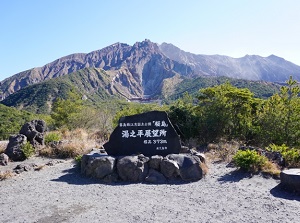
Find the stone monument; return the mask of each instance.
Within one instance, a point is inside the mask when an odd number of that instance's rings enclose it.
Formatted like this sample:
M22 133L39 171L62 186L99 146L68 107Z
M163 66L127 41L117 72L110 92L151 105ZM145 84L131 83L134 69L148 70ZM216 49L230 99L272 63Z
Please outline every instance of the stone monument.
M160 111L152 111L144 113L120 118L118 125L114 130L110 137L108 142L103 145L108 155L115 156L125 156L137 154L142 154L146 156L151 156L158 155L165 156L169 154L179 154L181 146L180 139L168 117L166 112Z

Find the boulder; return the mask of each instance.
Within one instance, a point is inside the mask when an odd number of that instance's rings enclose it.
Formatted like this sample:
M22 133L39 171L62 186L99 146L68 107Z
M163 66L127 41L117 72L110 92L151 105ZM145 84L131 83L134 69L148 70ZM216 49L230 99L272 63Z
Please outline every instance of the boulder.
M46 124L44 120L33 120L29 122L24 124L21 129L19 133L24 135L26 136L28 141L35 147L33 148L39 148L44 146L44 133L46 130Z
M176 178L179 174L179 167L177 162L169 159L165 157L162 161L161 164L161 169L160 167L161 172L165 177L170 179L172 178Z
M149 164L149 168L151 168L155 170L160 170L160 165L163 159L163 157L159 155L154 155L156 156L152 156L150 159Z
M16 134L18 135L11 135L9 138L9 142L5 151L5 155L6 153L10 159L14 161L22 161L26 159L26 157L23 152L22 150L22 146L26 144L27 140L26 141L26 136L21 134Z
M30 163L26 164L19 164L14 168L14 172L18 174L19 174L25 171L27 172L33 170L35 166L36 168L37 166L37 165L33 163Z
M300 169L298 168L294 168L292 169L284 170L280 173L281 185L284 188L292 192L295 192L300 193Z
M119 176L123 181L132 182L143 182L146 177L148 173L148 166L147 162L149 161L149 158L144 156L145 155L140 155L136 156L127 156L119 158L117 162L117 171L119 175Z
M113 174L116 160L114 157L106 155L96 154L97 153L90 155L84 155L81 162L82 172L87 176L102 179L107 176Z
M195 155L189 154L171 154L167 156L166 159L169 160L176 162L179 168L179 174L183 181L195 181L200 180L203 176L203 172L201 166L200 168L201 161L199 157Z
M8 165L9 158L8 155L4 154L6 153L1 153L0 156L0 165L6 166L7 165Z
M146 178L145 179L146 182L157 184L166 183L167 180L166 179L163 174L153 169L150 169L148 174Z

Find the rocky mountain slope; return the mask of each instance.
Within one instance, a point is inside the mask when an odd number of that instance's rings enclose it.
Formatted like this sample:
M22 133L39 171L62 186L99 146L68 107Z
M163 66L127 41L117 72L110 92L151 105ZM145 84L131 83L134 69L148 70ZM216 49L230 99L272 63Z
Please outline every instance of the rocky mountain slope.
M159 45L148 40L144 41L135 43L133 46L121 43L117 43L99 50L86 54L74 54L60 58L42 67L35 68L19 73L0 82L0 99L5 99L10 95L28 86L71 74L77 72L81 72L81 78L77 78L76 85L86 86L84 91L88 93L97 92L100 88L102 93L121 96L127 99L146 96L155 97L163 95L171 95L182 81L187 79L192 80L195 78L208 76L212 77L221 76L251 80L263 80L275 82L284 82L291 74L295 80L300 80L300 67L273 55L268 57L252 56L246 56L242 58L233 58L226 56L214 55L210 56L204 55L196 55L181 50L171 44L164 43ZM71 80L66 81L70 84L73 84ZM56 97L52 95L48 97Z
M86 54L73 54L59 59L42 67L35 68L17 74L1 82L0 88L3 98L27 86L57 77L69 74L76 71L86 68L100 68L107 71L113 71L115 74L111 83L116 89L120 86L125 86L130 93L130 97L141 97L145 95L154 95L160 91L163 80L171 77L179 73L188 76L193 74L192 68L172 60L165 56L159 49L158 45L148 40L142 42L138 42L132 46L126 44L118 43L112 45L97 51Z
M164 54L171 59L190 66L195 72L200 72L206 75L213 76L225 76L235 78L250 80L261 80L273 82L284 82L289 79L289 76L292 75L294 79L300 81L300 67L292 63L274 55L271 55L267 57L263 57L255 55L247 55L241 58L234 58L226 56L216 55L198 55L186 52L171 44L164 43L158 46Z

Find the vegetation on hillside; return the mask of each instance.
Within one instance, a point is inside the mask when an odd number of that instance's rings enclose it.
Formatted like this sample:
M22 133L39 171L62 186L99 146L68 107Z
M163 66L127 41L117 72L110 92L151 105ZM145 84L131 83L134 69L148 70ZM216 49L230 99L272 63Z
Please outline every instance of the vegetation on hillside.
M0 140L7 140L9 136L9 135L18 133L20 130L23 124L37 117L37 115L35 115L26 111L21 111L14 108L11 108L4 105L0 104Z
M180 98L186 92L193 96L197 96L200 89L219 85L228 82L232 85L238 88L248 88L252 92L253 92L255 97L260 98L267 98L280 91L280 85L278 84L265 82L236 79L225 77L200 77L193 79L186 79L181 82L176 86L174 91L168 100L172 100Z
M291 77L278 92L267 98L259 98L248 88L238 88L232 83L228 81L218 85L201 88L196 94L183 93L183 96L167 105L133 103L124 101L110 100L96 103L89 100L84 100L81 93L77 89L70 87L66 93L54 100L50 116L44 116L50 129L59 131L62 136L64 131L76 131L76 129L84 129L94 135L95 139L102 142L106 140L116 125L120 117L156 110L166 111L169 115L171 122L180 129L183 142L187 146L204 145L215 142L236 140L244 144L257 146L282 153L288 163L289 167L299 166L300 158L300 89L298 83ZM37 117L31 113L10 108L0 104L0 136L4 139L4 134L18 132L23 123ZM261 154L247 151L238 153L234 156L234 160L238 166L251 171L274 169L272 164L261 158ZM73 144L67 147L65 153L73 156L81 156L80 152L72 153L72 149L77 146ZM50 154L57 154L61 149L54 148ZM82 144L80 151L85 151Z

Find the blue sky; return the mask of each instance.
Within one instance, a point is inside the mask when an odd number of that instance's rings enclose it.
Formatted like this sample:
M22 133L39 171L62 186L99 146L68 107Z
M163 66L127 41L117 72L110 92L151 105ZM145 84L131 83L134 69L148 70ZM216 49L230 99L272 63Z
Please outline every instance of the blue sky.
M189 0L182 1L172 0L153 0L149 1L135 0L0 0L0 81L19 72L36 67L40 67L61 57L74 53L86 53L103 48L116 42L121 42L130 44L147 39L157 43L167 42L173 44L186 51L198 54L218 54L236 57L241 57L247 54L252 55L268 56L274 54L294 63L300 66L300 1L296 0Z

